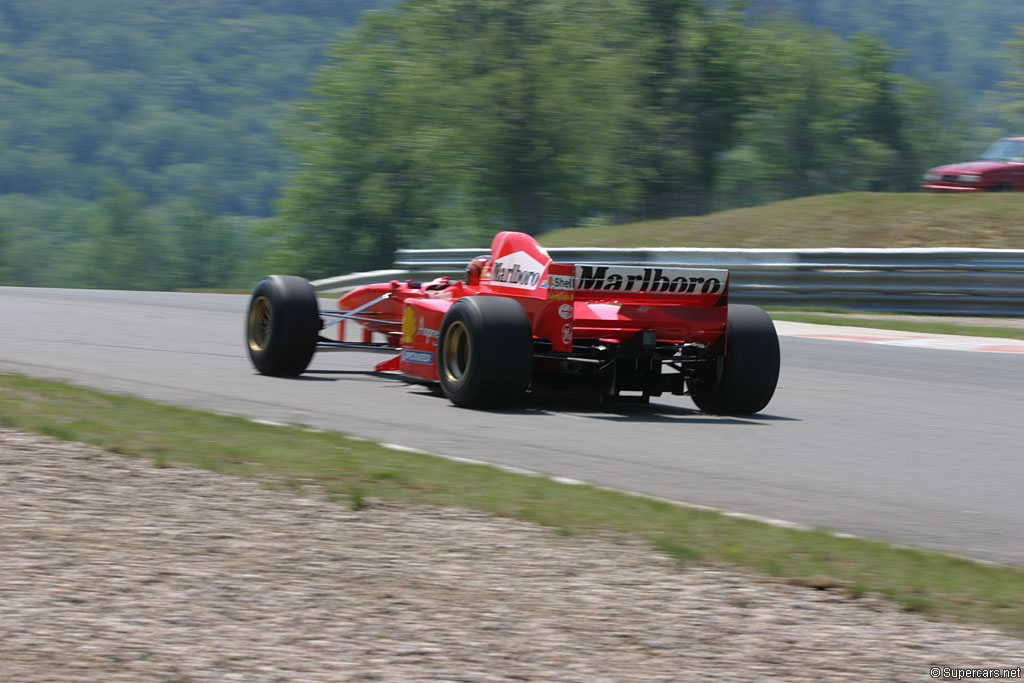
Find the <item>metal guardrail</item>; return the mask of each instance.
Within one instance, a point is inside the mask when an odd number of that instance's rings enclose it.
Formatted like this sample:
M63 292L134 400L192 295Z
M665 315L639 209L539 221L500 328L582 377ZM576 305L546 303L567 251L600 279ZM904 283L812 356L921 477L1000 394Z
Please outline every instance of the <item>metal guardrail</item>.
M792 305L819 307L837 306L857 310L915 313L1003 315L1024 316L1024 249L913 248L909 249L675 249L548 248L556 262L646 266L719 267L731 271L731 300L765 306ZM487 248L473 249L398 249L393 270L358 273L314 282L314 286L323 291L394 279L428 280L441 276L462 277L469 259L488 252Z

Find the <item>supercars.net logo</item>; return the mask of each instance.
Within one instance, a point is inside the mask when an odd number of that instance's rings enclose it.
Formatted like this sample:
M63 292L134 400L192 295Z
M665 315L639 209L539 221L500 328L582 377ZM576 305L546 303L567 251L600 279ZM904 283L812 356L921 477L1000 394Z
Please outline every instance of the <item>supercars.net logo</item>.
M534 289L538 286L544 267L525 252L521 251L501 257L493 262L491 272L491 283L522 289Z

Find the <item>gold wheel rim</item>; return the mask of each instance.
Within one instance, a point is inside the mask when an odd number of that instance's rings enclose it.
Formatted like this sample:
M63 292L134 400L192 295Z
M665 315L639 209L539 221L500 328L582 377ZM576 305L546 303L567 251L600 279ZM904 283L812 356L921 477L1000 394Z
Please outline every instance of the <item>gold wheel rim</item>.
M249 346L252 351L259 352L264 351L269 342L273 317L270 302L264 295L256 299L250 307L248 325L248 336Z
M460 321L453 321L449 327L445 336L443 349L444 369L447 380L452 383L457 383L461 381L468 371L470 363L470 355L471 345L469 333L464 323Z

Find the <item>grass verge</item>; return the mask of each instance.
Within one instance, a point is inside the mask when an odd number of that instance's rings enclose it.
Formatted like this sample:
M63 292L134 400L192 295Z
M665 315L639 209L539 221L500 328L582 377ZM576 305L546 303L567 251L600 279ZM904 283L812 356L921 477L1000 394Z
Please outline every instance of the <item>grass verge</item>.
M205 413L18 375L0 374L0 423L74 441L88 442L121 454L149 459L156 468L182 464L229 474L257 477L271 485L295 489L316 483L338 502L361 510L380 498L414 504L467 507L544 524L563 534L603 533L642 539L682 562L706 562L733 565L817 588L843 590L853 598L865 592L881 593L909 611L993 625L1024 635L1024 569L982 564L931 552L901 548L870 540L838 538L824 531L795 531L592 487L559 484L544 478L511 474L490 466L461 464L436 457L399 452L334 433L256 424L244 419Z
M1024 329L1000 326L982 326L952 322L918 321L885 318L881 317L865 318L833 315L827 312L768 310L773 320L787 321L839 326L846 326L916 332L927 334L944 334L1002 338L1009 339L1024 339Z

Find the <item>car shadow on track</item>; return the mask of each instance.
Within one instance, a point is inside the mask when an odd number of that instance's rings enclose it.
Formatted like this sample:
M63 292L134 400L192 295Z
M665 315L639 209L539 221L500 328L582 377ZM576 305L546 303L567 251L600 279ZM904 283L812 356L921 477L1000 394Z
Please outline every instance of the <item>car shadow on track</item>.
M546 391L530 392L522 404L514 408L495 410L482 409L482 412L530 416L565 414L576 418L623 422L644 422L649 423L682 422L689 424L756 425L765 426L771 422L802 421L798 418L762 413L750 416L723 416L706 414L694 407L687 407L659 402L657 397L647 404L626 398L599 400L590 395L563 391ZM447 403L448 400L436 382L422 382L390 373L370 370L336 370L319 369L291 379L302 381L334 382L341 380L359 379L364 380L385 379L395 381L395 386L405 387L411 394L433 398Z
M618 409L610 409L604 414L581 415L581 417L606 421L655 423L670 422L692 424L752 425L765 426L772 421L802 421L797 418L759 414L748 416L709 415L698 410L652 404L641 409L622 410Z
M797 418L764 414L741 416L711 415L703 412L698 409L654 402L648 404L609 402L598 404L591 402L585 405L578 403L540 401L528 404L520 412L527 413L531 412L548 414L558 412L567 413L579 418L605 421L631 423L669 423L767 426L771 421L801 421Z
M365 380L374 379L400 379L391 374L369 370L327 370L320 369L312 371L307 371L301 375L293 377L285 377L280 379L287 379L297 381L330 382L335 382L343 380L347 381L351 379L361 379Z
M514 408L500 409L473 409L487 413L536 417L560 414L583 420L593 419L606 421L660 423L676 422L690 424L754 425L767 426L767 423L782 421L802 421L798 418L761 413L750 416L722 416L705 414L698 409L657 402L643 403L620 400L602 401L590 396L575 396L556 393L552 395L545 393L528 395L522 404ZM447 402L438 385L430 383L410 385L410 393Z

